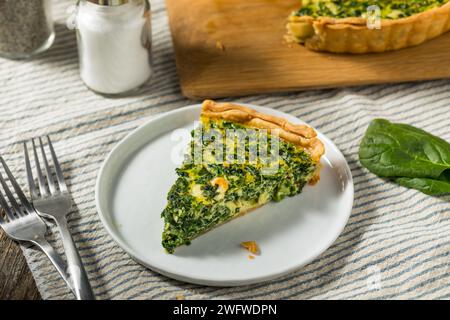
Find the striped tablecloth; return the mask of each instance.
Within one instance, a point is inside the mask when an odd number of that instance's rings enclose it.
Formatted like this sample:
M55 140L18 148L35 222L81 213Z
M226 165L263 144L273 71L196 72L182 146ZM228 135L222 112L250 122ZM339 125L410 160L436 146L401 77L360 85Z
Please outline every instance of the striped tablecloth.
M281 279L257 285L234 288L211 288L183 283L163 277L139 265L117 246L102 226L95 208L94 184L101 164L114 145L133 129L144 123L155 114L187 106L192 103L180 95L167 19L163 0L153 0L155 76L153 82L141 90L136 96L118 99L107 99L88 91L79 78L75 33L65 27L66 8L75 1L54 1L57 35L56 43L47 53L32 61L23 62L0 60L0 152L15 172L22 176L21 182L25 185L21 140L44 134L51 134L69 181L76 205L70 218L70 224L96 294L101 299L172 299L181 294L188 299L242 298L295 299L331 299L450 298L450 197L432 197L385 182L361 167L357 154L359 142L371 119L379 117L415 125L450 141L450 81L446 80L409 84L364 87L245 97L236 101L262 105L288 112L306 121L334 140L345 156L352 170L356 192L353 212L346 228L331 248L309 265ZM71 299L71 295L41 252L26 248L22 248L44 299ZM61 251L61 243L52 237L52 244Z

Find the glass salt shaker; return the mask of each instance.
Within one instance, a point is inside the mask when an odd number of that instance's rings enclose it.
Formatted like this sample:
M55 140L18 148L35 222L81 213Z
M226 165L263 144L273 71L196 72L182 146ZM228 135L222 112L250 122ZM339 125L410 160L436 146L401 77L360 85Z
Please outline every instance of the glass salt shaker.
M151 46L152 42L151 15L150 2L146 0L80 0L78 4L75 23L76 23L81 78L90 89L98 93L109 95L124 95L132 92L148 81L152 74Z
M12 59L26 59L31 57L48 49L53 44L55 36L54 27L51 11L51 0L0 0L0 56Z

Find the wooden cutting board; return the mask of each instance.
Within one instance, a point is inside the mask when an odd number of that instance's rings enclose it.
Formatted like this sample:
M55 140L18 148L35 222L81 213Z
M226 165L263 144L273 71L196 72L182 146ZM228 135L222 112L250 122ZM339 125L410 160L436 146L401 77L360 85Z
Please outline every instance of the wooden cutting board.
M450 32L438 38L419 46L390 53L358 55L343 55L313 52L299 45L287 44L284 40L286 17L299 6L299 0L166 0L182 91L185 96L195 99L225 97L261 93L290 91L317 88L412 81L445 78L450 78Z

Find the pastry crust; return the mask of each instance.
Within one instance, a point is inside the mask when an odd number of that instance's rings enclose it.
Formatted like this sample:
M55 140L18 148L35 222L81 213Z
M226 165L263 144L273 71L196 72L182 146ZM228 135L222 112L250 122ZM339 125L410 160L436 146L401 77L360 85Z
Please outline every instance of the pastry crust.
M306 125L294 124L282 118L258 112L250 108L230 103L217 103L211 100L205 100L202 106L202 116L212 118L217 118L237 122L250 127L269 130L273 134L302 148L307 151L313 160L318 163L325 152L324 144L317 138L317 134L314 129Z
M329 17L320 17L316 19L309 16L290 16L288 24L288 39L295 42L299 42L299 39L294 36L293 31L295 28L312 26L314 33L311 37L306 38L304 42L305 46L310 49L316 51L325 51L337 53L353 53L357 54L390 51L418 45L428 40L435 38L450 30L450 1L440 7L434 8L405 18L395 19L381 19L381 29L368 29L366 19L362 18L347 18L337 19Z

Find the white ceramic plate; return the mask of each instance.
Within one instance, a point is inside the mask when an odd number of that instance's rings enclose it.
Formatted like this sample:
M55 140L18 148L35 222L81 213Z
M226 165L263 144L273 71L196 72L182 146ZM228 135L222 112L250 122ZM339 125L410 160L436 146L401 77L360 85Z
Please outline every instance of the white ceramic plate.
M171 160L173 148L180 145L180 141L174 141L172 131L181 128L192 130L200 114L200 104L176 110L156 117L130 134L114 148L101 168L96 187L96 197L98 212L106 229L118 244L137 261L155 271L174 279L203 285L228 286L251 284L276 278L296 270L313 260L330 247L342 231L348 220L352 208L354 192L351 173L344 157L334 144L319 132L318 137L325 143L326 153L322 160L323 167L320 182L314 187L306 186L302 194L276 203L271 203L245 216L230 222L194 240L190 246L181 247L172 255L165 253L161 245L163 222L160 215L166 204L166 195L176 178L175 169L178 165ZM255 240L261 248L261 255L252 260L248 258L249 253L239 246L240 242ZM272 109L249 106L266 113L281 116L295 123L303 123L298 118Z

